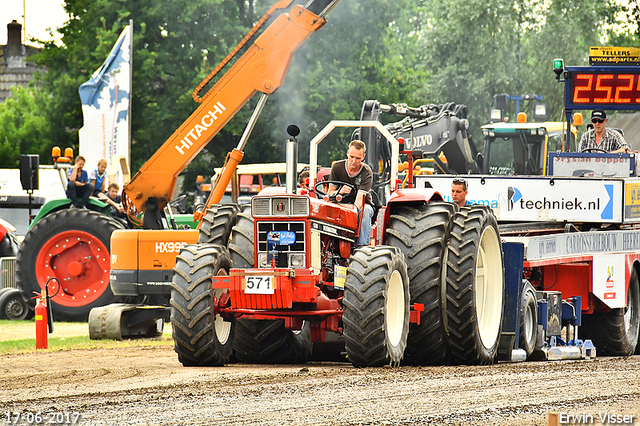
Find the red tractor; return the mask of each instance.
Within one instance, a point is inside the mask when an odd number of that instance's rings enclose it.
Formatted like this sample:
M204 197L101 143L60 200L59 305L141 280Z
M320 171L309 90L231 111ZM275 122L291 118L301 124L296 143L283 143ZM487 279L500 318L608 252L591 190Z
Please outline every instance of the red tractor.
M184 247L178 256L171 286L171 319L176 351L183 365L223 365L234 352L240 362L281 363L306 362L314 342L322 342L337 334L344 338L348 360L358 367L409 364L490 363L496 359L500 337L504 288L503 254L495 217L488 207L478 206L460 209L452 203L443 202L439 193L426 189L398 189L398 161L401 154L412 155L412 151L401 151L400 144L378 121L339 122L334 120L310 142L311 171L317 170L317 146L335 127L374 127L391 143L392 159L388 201L374 217L371 246L355 247L360 228L358 210L354 205L322 200L328 181L316 182L312 172L309 192L296 190L296 174L288 172L286 188L266 188L253 198L250 211L239 213L226 247L215 244L195 244ZM287 162L293 172L297 156L296 132L289 131L293 137L287 141Z

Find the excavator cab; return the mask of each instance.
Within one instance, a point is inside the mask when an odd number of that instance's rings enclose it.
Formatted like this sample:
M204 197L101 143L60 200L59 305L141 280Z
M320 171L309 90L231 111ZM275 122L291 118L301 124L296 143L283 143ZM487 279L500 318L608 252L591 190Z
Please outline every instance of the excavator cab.
M575 151L577 131L572 125L571 140L567 144L563 134L566 124L558 122L530 123L521 122L517 123L492 123L482 127L484 139L484 162L481 169L483 174L502 175L547 175L549 153Z

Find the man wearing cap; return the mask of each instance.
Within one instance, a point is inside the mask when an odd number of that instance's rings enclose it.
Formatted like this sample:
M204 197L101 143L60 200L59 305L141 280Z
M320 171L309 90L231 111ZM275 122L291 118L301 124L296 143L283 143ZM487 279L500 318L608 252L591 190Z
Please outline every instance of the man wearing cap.
M579 148L579 153L585 150L596 149L611 153L624 153L629 152L629 146L623 137L618 131L611 129L606 129L605 125L607 121L606 112L603 110L592 110L591 120L593 128L584 133L581 138Z

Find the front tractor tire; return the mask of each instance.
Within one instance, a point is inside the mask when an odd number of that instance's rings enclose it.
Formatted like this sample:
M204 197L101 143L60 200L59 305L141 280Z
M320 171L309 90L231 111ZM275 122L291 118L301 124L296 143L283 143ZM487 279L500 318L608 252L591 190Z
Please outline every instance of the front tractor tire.
M405 362L409 364L422 365L436 365L449 363L449 351L444 322L444 312L442 268L444 255L451 227L451 219L457 209L455 204L442 202L431 202L425 205L405 205L397 207L391 212L389 226L386 231L385 244L399 248L405 256L410 284L411 304L419 303L424 305L424 311L421 312L420 325L410 324L409 333L405 355Z
M503 255L496 219L489 207L482 206L462 207L455 215L447 252L446 297L447 324L452 364L488 364L495 361L500 339L504 293L504 278Z
M304 322L300 330L289 330L285 328L283 320L253 320L241 319L237 321L235 344L235 353L238 360L243 363L268 364L301 364L306 363L312 350L310 323Z
M229 254L223 246L199 244L185 246L177 257L171 287L171 319L174 347L180 362L185 366L221 366L228 362L232 354L235 329L235 319L226 320L215 312L215 307L226 290L212 289L212 276L227 275L232 263Z
M596 312L592 314L582 316L582 326L580 330L581 336L592 340L599 354L617 356L629 356L638 353L638 335L640 327L640 292L638 274L634 266L632 270L629 282L629 289L627 295L627 308L612 309L608 312Z
M110 278L110 237L114 230L124 228L121 224L109 216L85 209L65 209L53 213L45 217L29 230L24 239L17 256L16 267L17 280L25 299L30 301L30 309L34 308L33 292L41 293L46 283L52 278L56 278L60 284L58 293L53 295L58 287L53 279L49 285L53 318L57 321L86 321L92 308L112 304L117 300L109 286Z
M345 339L345 348L349 359L355 367L375 367L388 365L395 366L399 365L404 355L409 329L409 281L404 256L400 250L394 247L377 246L357 248L351 259L347 272L343 303L343 332Z
M224 204L216 204L207 210L202 222L199 232L198 243L204 243L217 244L227 247L230 232L236 221L236 216L240 210L239 205L232 203L226 203Z

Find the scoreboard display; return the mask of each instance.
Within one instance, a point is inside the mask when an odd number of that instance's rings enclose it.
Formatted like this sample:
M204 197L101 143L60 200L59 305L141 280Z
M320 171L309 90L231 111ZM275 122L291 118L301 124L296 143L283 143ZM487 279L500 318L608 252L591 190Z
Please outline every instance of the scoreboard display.
M565 109L625 109L629 110L640 109L640 66L591 66L589 67L567 67L564 74L565 78Z

